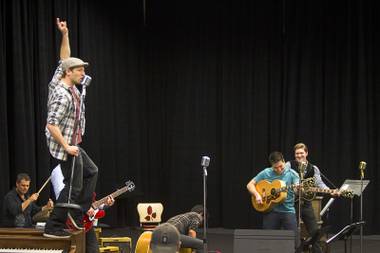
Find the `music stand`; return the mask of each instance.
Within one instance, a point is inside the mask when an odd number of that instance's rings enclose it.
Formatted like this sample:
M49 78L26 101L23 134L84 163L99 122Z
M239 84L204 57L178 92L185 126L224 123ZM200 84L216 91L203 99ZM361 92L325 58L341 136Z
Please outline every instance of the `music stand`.
M342 187L347 185L347 190L352 190L354 195L360 197L360 221L363 221L363 204L362 193L367 186L369 184L370 180L363 180L365 179L356 180L346 179L344 182ZM361 251L362 253L363 234L363 230L361 225L360 230L360 244ZM350 214L351 224L353 221L353 199L352 197L351 202ZM350 247L352 248L352 239L351 237Z
M329 208L335 200L336 199L332 197L326 204L322 209L320 212L320 216L322 217L329 209ZM340 188L339 187L339 191L347 190L349 186L350 185L344 182Z
M361 195L361 194L367 186L369 184L370 180L358 180L346 179L343 184L341 188L340 189L352 190L354 194L360 197ZM362 186L362 181L363 183L363 188L361 188ZM343 188L344 187L346 188Z
M326 242L327 246L328 245L333 242L339 240L344 240L345 250L344 252L346 253L347 251L347 239L352 237L352 234L364 224L366 223L363 221L361 221L359 222L352 223L346 226L336 234L328 239Z

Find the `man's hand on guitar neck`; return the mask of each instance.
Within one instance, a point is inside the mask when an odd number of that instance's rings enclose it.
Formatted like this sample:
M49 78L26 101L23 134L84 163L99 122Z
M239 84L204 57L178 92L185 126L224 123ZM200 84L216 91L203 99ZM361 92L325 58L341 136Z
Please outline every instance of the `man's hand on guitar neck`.
M115 201L113 197L110 195L107 197L106 204L106 205L111 206L113 205Z
M110 195L107 198L106 203L100 206L99 205L99 209L94 209L94 207L90 207L90 209L85 213L90 217L91 217L95 216L98 210L100 209L104 209L104 206L112 206L115 202L114 198Z
M92 217L96 214L94 208L93 207L89 207L91 208L85 213L90 217Z
M332 193L330 194L334 197L339 197L341 194L339 190L338 189L334 189Z

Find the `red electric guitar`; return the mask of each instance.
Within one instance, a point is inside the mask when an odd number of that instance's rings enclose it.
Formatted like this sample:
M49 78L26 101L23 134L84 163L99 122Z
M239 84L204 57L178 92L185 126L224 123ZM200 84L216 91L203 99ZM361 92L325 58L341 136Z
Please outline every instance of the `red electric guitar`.
M104 204L106 204L107 200L107 199L110 195L113 199L124 193L128 191L128 192L132 192L135 188L135 184L131 181L127 181L125 184L124 188L119 189L103 198L92 203L92 207L94 210L94 215L89 217L86 213L83 217L83 225L86 232L90 230L92 228L94 220L96 219L103 218L105 215L105 211L99 208ZM69 229L73 229L75 227L70 220L71 219L67 219L66 224Z

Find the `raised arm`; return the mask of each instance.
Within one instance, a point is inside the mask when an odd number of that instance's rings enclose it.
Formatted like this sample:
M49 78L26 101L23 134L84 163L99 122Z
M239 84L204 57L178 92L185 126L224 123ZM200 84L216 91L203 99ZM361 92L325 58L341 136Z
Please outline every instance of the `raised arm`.
M61 33L62 37L61 41L60 54L60 59L63 60L70 57L71 53L70 49L69 36L69 32L66 21L61 21L58 17L56 20L57 27L58 29Z

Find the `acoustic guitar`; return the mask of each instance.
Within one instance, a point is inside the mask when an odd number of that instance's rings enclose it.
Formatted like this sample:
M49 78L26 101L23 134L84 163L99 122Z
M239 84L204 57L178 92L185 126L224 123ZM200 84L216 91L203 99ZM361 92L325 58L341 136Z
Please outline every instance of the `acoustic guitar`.
M258 204L254 195L253 194L251 198L251 202L254 208L255 209L260 212L268 212L272 210L275 206L284 202L287 197L287 190L292 189L297 185L292 185L286 186L285 182L281 180L275 180L271 182L266 180L262 180L256 183L256 189L262 198L262 204Z
M297 185L299 184L286 185L284 181L280 180L275 180L271 182L266 180L262 180L256 183L256 189L262 198L262 204L258 204L254 195L251 196L251 202L254 208L255 209L260 212L268 212L272 210L275 206L282 203L286 200L287 196L287 192L289 189L293 190L299 188L299 187L303 188L307 185L311 185L314 180L312 178L308 178L303 181L301 186Z
M151 249L150 248L150 243L152 236L152 231L144 231L139 237L136 244L135 253L152 253ZM180 248L179 253L191 253L192 251L192 249L188 248Z
M151 253L150 247L150 243L152 235L152 232L150 231L144 231L139 237L136 244L135 253Z

